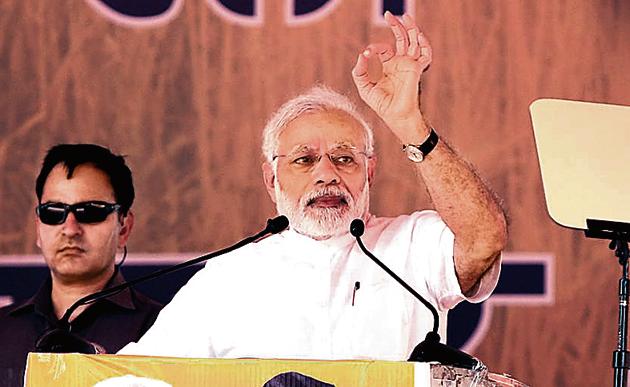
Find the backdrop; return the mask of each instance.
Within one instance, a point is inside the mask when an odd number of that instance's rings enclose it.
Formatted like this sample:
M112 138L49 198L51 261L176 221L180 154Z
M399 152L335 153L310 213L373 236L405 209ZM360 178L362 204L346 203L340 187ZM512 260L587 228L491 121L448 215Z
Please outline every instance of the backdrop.
M493 371L505 371L535 386L589 386L612 384L611 353L616 343L616 284L620 269L604 241L586 240L581 233L561 228L547 216L527 106L538 97L553 97L630 105L630 3L622 0L572 0L378 1L356 0L283 1L173 0L123 2L115 0L3 0L0 4L0 252L5 257L36 253L34 226L34 180L45 150L57 142L97 142L127 155L137 186L136 223L130 245L131 252L172 253L212 250L229 244L262 227L275 210L264 189L261 176L260 133L267 117L286 99L321 81L358 99L349 74L357 55L371 41L387 41L391 35L379 16L386 6L398 13L404 8L413 13L434 47L434 60L423 82L423 108L432 123L475 167L502 199L510 217L509 253L554 256L553 301L545 304L495 305L485 338L474 351ZM372 213L391 216L431 206L423 188L419 185L395 138L367 111L375 127L379 164L372 196Z

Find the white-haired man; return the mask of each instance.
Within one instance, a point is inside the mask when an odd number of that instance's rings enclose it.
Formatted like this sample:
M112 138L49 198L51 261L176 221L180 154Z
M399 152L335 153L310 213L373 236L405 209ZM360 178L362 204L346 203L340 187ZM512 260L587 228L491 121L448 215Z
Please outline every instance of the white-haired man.
M418 108L418 86L421 74L431 62L431 47L408 14L401 21L390 14L385 14L396 39L395 48L382 44L370 45L359 57L352 73L359 94L401 141L421 181L425 184L437 211L422 211L393 218L379 218L369 214L369 191L376 164L372 131L347 98L324 87L315 88L283 105L268 122L263 135L263 174L266 187L279 212L289 217L290 229L208 263L177 295L159 316L157 322L139 342L127 346L122 353L193 357L345 359L405 360L434 323L429 311L361 253L348 229L352 220L359 217L366 222L365 245L438 308L442 317L461 300L481 301L490 294L498 278L500 253L506 242L506 222L500 206L476 175L433 131ZM383 76L375 82L369 81L367 61L375 55L383 64Z

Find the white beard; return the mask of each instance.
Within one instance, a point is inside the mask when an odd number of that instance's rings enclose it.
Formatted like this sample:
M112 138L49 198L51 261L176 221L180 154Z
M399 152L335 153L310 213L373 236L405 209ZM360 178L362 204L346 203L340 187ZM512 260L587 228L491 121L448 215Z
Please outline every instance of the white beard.
M364 219L368 212L369 202L369 185L367 179L356 201L352 197L348 192L338 186L329 186L317 189L302 196L297 203L290 200L281 188L279 183L275 185L276 205L278 214L287 216L290 226L299 233L319 240L326 239L344 234L349 232L350 224L356 218ZM325 208L308 206L309 202L313 199L325 195L341 195L348 205L335 208L331 207Z

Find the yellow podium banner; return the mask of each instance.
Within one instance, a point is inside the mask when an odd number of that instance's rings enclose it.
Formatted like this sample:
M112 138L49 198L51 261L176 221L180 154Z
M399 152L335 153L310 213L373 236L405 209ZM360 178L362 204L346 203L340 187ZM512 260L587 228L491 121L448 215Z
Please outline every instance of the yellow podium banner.
M415 387L414 379L424 381L425 385L429 378L429 365L406 362L347 360L341 361L290 360L260 359L200 359L114 355L52 354L31 353L28 357L25 386L32 387L49 386L95 386L100 387L132 385L147 386L174 386L267 387L298 386L321 387L339 386L348 387L386 386Z

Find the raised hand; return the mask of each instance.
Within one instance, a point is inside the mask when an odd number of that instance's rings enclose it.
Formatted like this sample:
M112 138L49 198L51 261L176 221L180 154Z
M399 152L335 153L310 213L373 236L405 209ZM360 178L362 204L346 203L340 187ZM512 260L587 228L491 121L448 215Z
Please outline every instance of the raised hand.
M352 71L353 80L361 97L385 122L399 138L406 137L404 131L412 123L422 119L419 107L419 84L422 73L431 64L432 54L431 46L410 15L404 13L402 21L387 11L384 18L388 23L395 38L395 49L391 44L381 43L371 44L360 54ZM368 60L373 57L377 57L381 62L383 71L380 79L372 81L368 71Z

